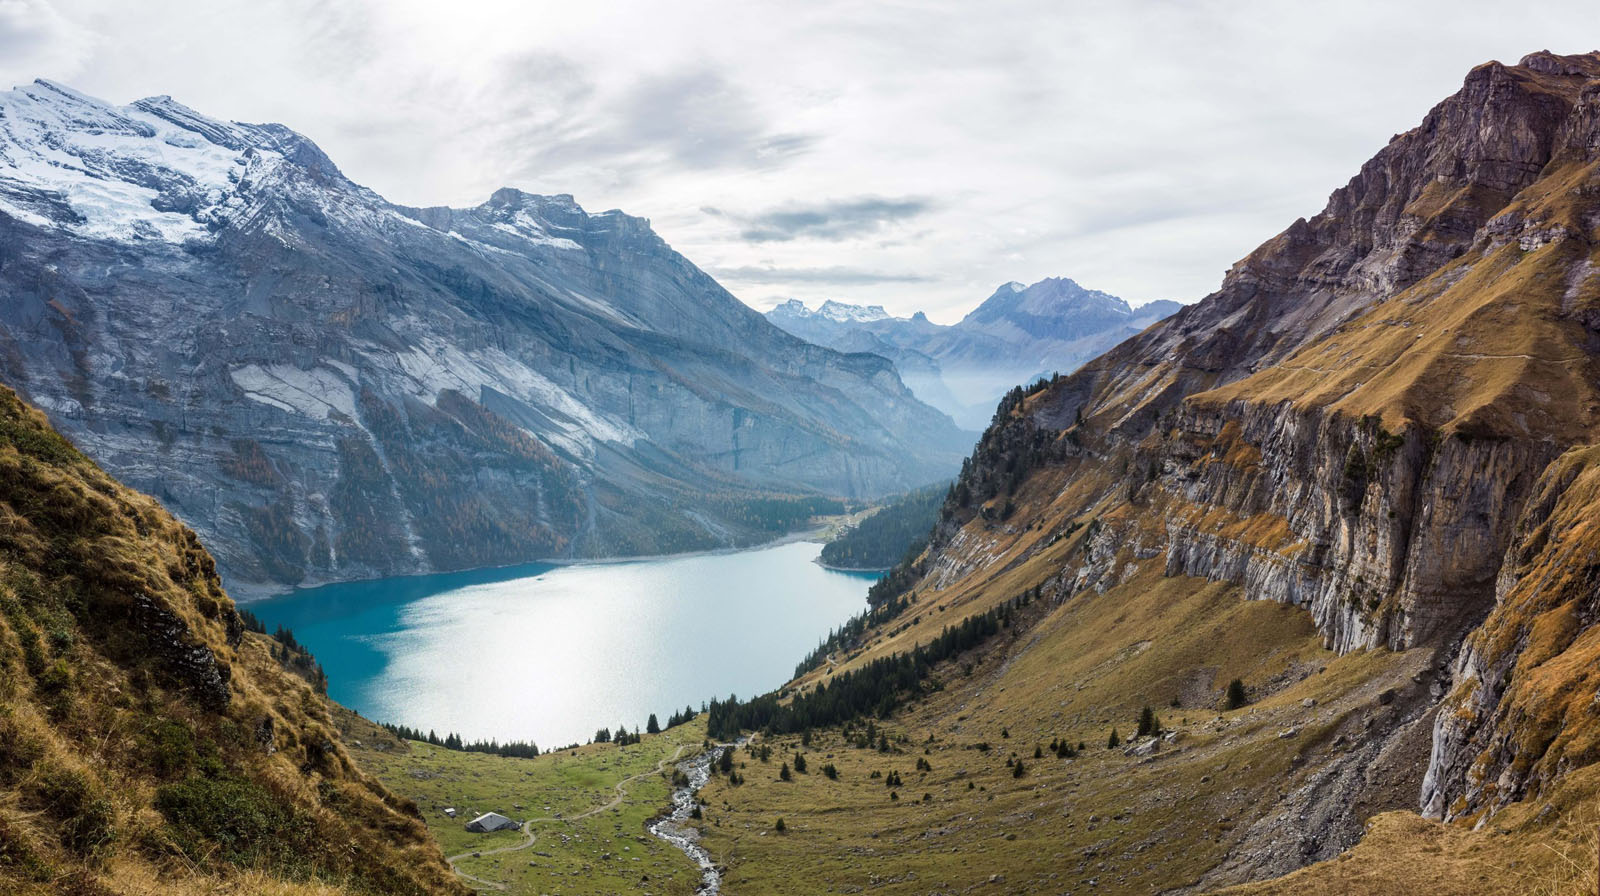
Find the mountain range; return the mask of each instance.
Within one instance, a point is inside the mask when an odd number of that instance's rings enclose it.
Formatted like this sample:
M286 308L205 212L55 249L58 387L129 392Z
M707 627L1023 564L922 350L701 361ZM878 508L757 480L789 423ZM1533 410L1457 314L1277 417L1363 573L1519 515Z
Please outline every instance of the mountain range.
M348 179L314 143L280 125L250 125L208 118L164 96L117 107L43 80L0 95L0 374L91 456L124 482L155 495L206 539L232 587L266 587L511 563L535 558L669 552L750 542L786 530L838 497L874 496L948 476L969 442L946 416L915 399L885 359L815 347L769 324L669 246L641 219L615 211L589 214L569 196L536 196L505 188L472 209L399 207Z
M978 431L986 427L1001 396L1012 387L1073 370L1091 358L1180 309L1179 303L1160 299L1132 309L1126 301L1103 292L1084 288L1068 278L1050 278L1028 285L1010 281L952 326L934 324L921 311L909 318L892 317L879 306L859 306L829 300L813 311L798 300L787 300L765 314L772 323L809 341L842 351L877 354L894 362L903 380L923 400L949 414L961 426Z

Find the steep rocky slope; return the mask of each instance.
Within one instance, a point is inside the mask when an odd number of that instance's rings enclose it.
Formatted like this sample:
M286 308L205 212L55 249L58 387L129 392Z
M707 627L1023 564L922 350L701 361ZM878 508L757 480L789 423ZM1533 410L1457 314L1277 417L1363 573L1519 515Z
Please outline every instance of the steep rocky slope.
M315 663L286 644L250 631L222 590L211 558L188 531L150 499L117 485L8 391L0 388L0 891L18 894L216 894L462 894L413 807L352 766L326 701L311 684Z
M474 209L404 209L349 181L313 143L283 127L210 120L163 96L119 108L43 81L0 96L0 374L121 480L155 495L205 537L231 583L295 583L496 564L547 556L671 551L758 539L805 517L816 495L875 495L921 485L949 472L967 443L947 418L913 398L883 358L840 354L791 338L735 299L657 236L646 221L617 212L588 214L570 198L502 190Z
M769 320L787 331L815 343L846 352L866 352L892 359L905 382L924 400L951 415L961 425L980 430L988 425L996 401L1011 387L1058 373L1065 373L1182 307L1174 301L1155 301L1134 309L1124 300L1064 278L1047 278L1031 285L1008 282L953 326L932 323L920 312L910 318L893 318L880 307L864 307L829 301L814 311L793 299L766 313Z
M1279 875L1353 847L1374 817L1380 846L1357 855L1405 856L1414 876L1431 861L1446 879L1482 892L1517 892L1541 837L1586 825L1577 815L1600 757L1594 528L1599 506L1600 315L1600 54L1564 57L1537 52L1515 66L1481 65L1416 128L1396 137L1312 219L1298 221L1233 267L1218 291L1063 378L1008 396L952 491L929 550L878 592L875 624L841 644L795 686L806 689L935 637L947 626L1030 592L1048 605L1035 626L986 650L998 667L979 683L957 670L935 675L942 710L919 709L905 720L914 739L1004 728L1031 738L1088 731L1170 698L1194 715L1176 725L1179 747L1101 769L1059 772L1077 803L1103 807L1143 793L1143 813L1163 804L1163 824L1101 856L1118 874L1097 876L1094 862L1032 860L1033 869L1123 892L1212 888ZM1185 608L1217 587L1238 598L1300 608L1323 648L1283 674L1270 671L1297 642L1246 627L1217 631L1197 650L1189 632L1208 624ZM1396 879L1331 860L1264 892L1396 892ZM1169 877L1142 856L1174 841L1204 844L1209 857ZM1232 667L1265 709L1222 712L1222 683ZM1019 670L1041 651L1056 655L1065 693L1058 698L1047 675L1028 684ZM1468 823L1517 835L1502 841L1466 837ZM1260 652L1255 666L1236 662L1240 649ZM1440 843L1487 853L1444 855ZM1082 637L1098 625L1107 644ZM1216 781L1234 798L1213 800Z

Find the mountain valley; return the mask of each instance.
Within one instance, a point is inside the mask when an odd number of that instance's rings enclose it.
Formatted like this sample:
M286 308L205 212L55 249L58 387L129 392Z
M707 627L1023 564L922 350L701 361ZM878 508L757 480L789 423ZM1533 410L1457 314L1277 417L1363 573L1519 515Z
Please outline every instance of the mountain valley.
M1096 355L1177 311L1180 304L1162 299L1132 308L1123 300L1100 291L1086 289L1069 279L1050 278L1031 285L1010 281L952 326L935 325L921 311L909 318L892 317L880 307L867 307L827 301L813 311L797 300L788 300L766 313L767 318L782 329L811 342L845 352L865 352L891 359L907 385L924 401L949 414L960 426L977 431L985 428L1000 397L1012 387L1073 370Z
M215 121L161 96L115 107L47 80L0 95L0 381L0 485L0 891L31 896L438 894L1201 894L1240 896L1579 896L1600 887L1600 83L1600 52L1480 64L1414 127L1391 138L1327 202L1242 257L1200 302L1130 304L1063 278L1005 285L954 326L839 302L754 312L664 242L644 219L507 188L475 208L405 208L351 181L311 142L282 126ZM725 672L743 650L771 677L728 695L697 694L564 747L493 729L569 699L561 739L579 713L649 713L642 676L665 682L668 662ZM385 713L423 705L443 720L368 719L328 699L328 675L387 673ZM340 581L298 594L296 625L316 649L228 597ZM563 566L569 559L730 550L720 554ZM632 636L585 649L583 626ZM834 625L812 652L768 665ZM918 203L856 200L875 215ZM824 517L846 530L815 544ZM449 582L401 577L468 570Z

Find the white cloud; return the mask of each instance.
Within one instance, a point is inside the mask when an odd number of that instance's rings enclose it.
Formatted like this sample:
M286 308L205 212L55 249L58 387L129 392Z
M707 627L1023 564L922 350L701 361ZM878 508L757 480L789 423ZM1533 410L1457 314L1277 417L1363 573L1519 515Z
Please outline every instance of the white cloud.
M15 82L46 75L115 101L164 92L217 117L280 121L314 138L352 177L407 205L476 204L501 185L573 194L589 209L620 208L650 218L666 239L749 301L840 298L953 320L1003 282L1059 275L1139 301L1203 296L1231 263L1300 215L1309 215L1394 133L1410 128L1476 64L1545 48L1572 53L1600 48L1600 24L1589 3L1560 0L1514 7L1482 0L1302 5L1263 0L870 4L843 2L530 3L417 0L173 0L156 5L112 0L0 0L0 72Z

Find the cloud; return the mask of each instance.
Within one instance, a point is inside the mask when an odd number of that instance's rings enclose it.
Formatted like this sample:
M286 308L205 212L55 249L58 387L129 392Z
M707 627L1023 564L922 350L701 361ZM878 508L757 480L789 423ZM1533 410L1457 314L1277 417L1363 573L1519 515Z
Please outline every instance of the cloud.
M68 77L78 72L94 50L96 42L91 32L73 22L50 5L40 0L0 0L0 86L28 82L47 73L56 73Z
M843 299L952 322L1003 282L1065 276L1136 302L1159 298L1196 299L1215 288L1231 264L1300 216L1311 216L1391 135L1411 128L1479 62L1514 61L1536 48L1576 53L1600 48L1600 23L1589 0L1554 0L1512 7L1496 0L1351 0L1338 4L1287 4L1270 0L1130 0L1120 3L996 0L992 3L865 4L848 0L685 0L670 4L532 4L517 0L351 0L333 5L317 0L0 0L0 76L14 84L45 76L117 102L164 93L216 117L284 123L314 140L354 179L405 205L476 205L501 186L574 195L587 208L618 208L646 218L676 250L751 294Z
M778 127L748 94L722 74L697 64L663 73L645 73L622 85L601 85L594 80L595 73L561 57L545 57L535 61L522 58L504 82L519 124L515 131L516 151L503 178L529 177L547 183L555 172L601 172L615 184L634 184L648 179L776 169L811 150L816 136Z
M875 233L894 223L917 217L931 210L935 204L931 199L916 197L893 199L870 196L811 204L790 204L742 218L739 237L752 242L782 242L801 238L834 241Z
M718 278L740 283L783 284L816 284L833 286L902 283L927 283L932 279L926 275L869 270L840 266L808 267L742 266L725 268L712 268L708 271Z

